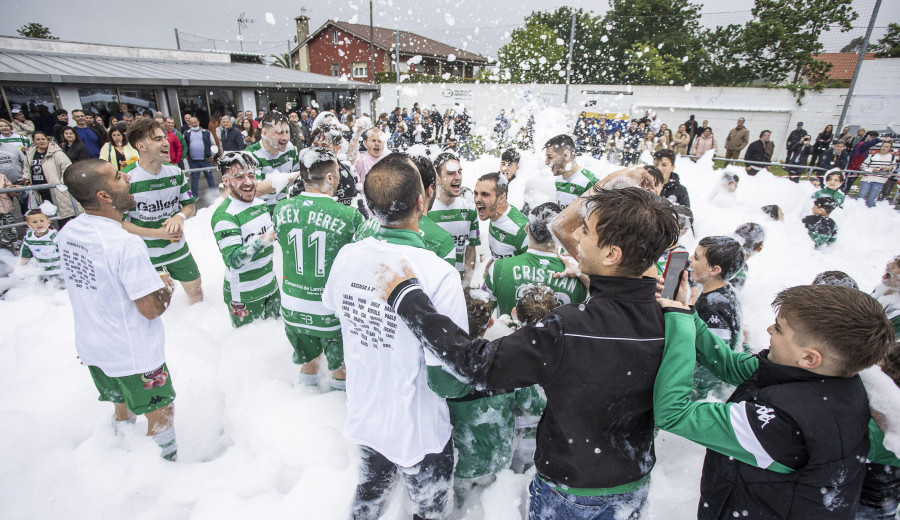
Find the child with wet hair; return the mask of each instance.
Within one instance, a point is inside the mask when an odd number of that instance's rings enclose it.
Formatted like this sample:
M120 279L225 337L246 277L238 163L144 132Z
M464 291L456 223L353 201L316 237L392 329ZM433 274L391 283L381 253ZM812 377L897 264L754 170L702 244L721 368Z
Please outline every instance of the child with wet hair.
M772 220L777 221L783 221L784 217L784 214L781 208L777 205L766 205L761 208L763 212L769 216Z
M815 245L816 248L832 244L836 241L838 228L836 222L830 218L830 214L838 207L838 202L833 197L818 197L814 202L812 209L812 214L803 218L802 221Z
M468 395L447 399L452 429L451 435L457 452L457 458L454 474L454 489L460 507L469 496L496 481L496 472L509 467L512 457L515 426L514 410L516 398L514 391L500 390L481 390L473 389ZM492 324L493 303L489 294L483 290L464 288L464 294L468 318L470 337L481 338Z
M713 188L709 199L712 204L720 207L729 209L737 205L736 190L737 190L740 178L738 174L730 171L725 171L720 179L718 184Z
M756 254L762 251L763 245L765 238L765 231L761 225L751 222L740 225L733 234L740 244L741 243L745 258L740 270L731 278L730 282L733 287L737 289L741 289L745 286L748 269L747 260Z
M830 270L819 273L812 282L812 285L832 285L852 288L858 290L860 285L849 275L842 271L834 270Z
M817 199L821 197L832 197L837 201L838 206L842 206L846 196L839 188L844 184L844 176L838 167L827 172L824 177L826 187L818 190L812 196L813 199Z

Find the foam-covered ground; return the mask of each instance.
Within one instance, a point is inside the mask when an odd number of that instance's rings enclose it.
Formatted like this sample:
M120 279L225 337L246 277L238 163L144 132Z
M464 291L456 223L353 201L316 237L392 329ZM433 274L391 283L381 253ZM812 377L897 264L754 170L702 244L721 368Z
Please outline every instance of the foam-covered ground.
M179 289L163 318L167 336L167 360L178 396L175 405L180 460L174 464L161 460L157 446L144 435L146 424L143 418L123 435L115 436L110 427L111 405L98 402L87 369L79 364L74 350L72 312L66 293L12 278L0 278L0 288L13 285L0 304L4 334L0 335L0 519L97 518L101 519L346 518L356 482L358 458L356 447L341 436L345 413L342 393L314 392L296 385L297 370L279 321L262 322L237 330L231 328L221 290L224 268L210 230L211 208L205 208L186 223L186 236L203 276L206 301L189 308L184 292ZM745 221L759 222L768 232L763 252L750 260L749 277L742 296L745 329L754 350L767 347L766 328L774 318L768 304L780 288L810 283L818 272L833 269L848 271L868 293L878 284L886 262L898 253L900 214L883 203L872 209L852 199L832 215L840 227L836 245L816 251L799 220L810 210L812 186L798 185L763 172L753 178L743 175L734 199L710 196L722 172L713 172L710 160L678 160L676 169L690 192L697 236L728 234ZM694 519L704 450L680 438L661 432L657 440L658 463L652 474L648 519ZM454 514L456 518L501 520L519 518L526 504L528 477L504 471L482 496ZM510 185L512 202L540 201L553 193L540 154L525 154L519 178ZM464 185L472 187L479 174L498 169L498 159L486 158L463 164ZM547 111L535 141L539 143L565 127L559 111ZM385 519L406 518L403 495L396 491ZM784 208L785 222L773 222L759 210L762 205L775 203ZM600 175L615 167L586 158L582 163ZM684 243L691 250L697 239L688 235Z

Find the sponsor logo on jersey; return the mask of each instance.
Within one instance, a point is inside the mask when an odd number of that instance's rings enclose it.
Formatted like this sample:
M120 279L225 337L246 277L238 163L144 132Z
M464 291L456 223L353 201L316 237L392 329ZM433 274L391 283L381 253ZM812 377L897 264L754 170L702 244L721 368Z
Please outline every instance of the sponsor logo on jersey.
M177 196L168 201L154 201L151 203L147 203L139 200L136 205L136 210L140 212L160 212L172 209L174 207L180 203Z
M242 319L248 316L249 312L246 308L245 304L241 302L230 302L230 313L239 319Z
M461 210L460 213L462 219L465 220L467 219L468 211L469 210Z
M143 383L143 387L147 390L151 390L155 387L162 387L165 383L169 376L167 370L162 366L152 371L141 374L141 379Z

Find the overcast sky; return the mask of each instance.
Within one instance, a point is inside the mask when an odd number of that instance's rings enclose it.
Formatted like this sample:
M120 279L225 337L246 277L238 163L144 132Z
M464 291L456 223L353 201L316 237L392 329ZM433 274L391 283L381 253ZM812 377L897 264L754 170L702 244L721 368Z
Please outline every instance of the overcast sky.
M244 12L246 18L255 20L243 30L246 49L271 54L285 53L295 34L293 17L299 15L302 5L307 4L312 32L329 18L361 23L369 23L368 3L363 0L278 2L240 2L204 0L140 2L116 0L99 0L61 3L57 0L4 0L0 9L0 34L16 36L16 29L27 22L40 22L63 40L146 47L175 48L175 27L182 33L182 48L197 50L208 48L237 48L238 18ZM501 45L509 40L509 33L523 23L524 17L534 10L551 10L563 5L592 10L598 14L608 9L607 1L587 1L521 0L510 2L475 0L439 0L432 2L417 0L374 0L374 25L406 30L436 39L455 46L493 56ZM693 0L702 6L702 24L713 26L749 20L753 0ZM854 0L854 5L860 16L856 23L859 28L849 33L828 33L822 37L828 51L837 51L853 37L864 34L875 0ZM888 23L900 20L900 0L887 0L882 2L873 37L873 43L883 34ZM197 36L221 40L214 44Z

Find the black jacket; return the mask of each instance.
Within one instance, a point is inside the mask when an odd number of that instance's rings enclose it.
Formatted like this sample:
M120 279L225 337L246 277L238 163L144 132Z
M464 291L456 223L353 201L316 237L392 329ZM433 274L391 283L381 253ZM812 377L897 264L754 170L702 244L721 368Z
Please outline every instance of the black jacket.
M581 488L608 488L634 482L649 474L655 463L653 437L652 390L662 357L664 342L664 324L661 310L655 300L656 281L649 278L636 279L592 276L588 303L559 306L534 327L524 327L510 335L492 342L471 338L448 318L437 313L427 296L418 288L414 279L406 281L393 291L387 301L429 349L464 380L481 388L508 389L540 384L546 392L547 405L538 427L535 465L543 479L562 485Z
M676 203L690 208L690 201L687 189L682 184L681 186L679 177L675 172L671 172L669 181L662 187L661 196L670 200Z
M233 126L226 131L222 126L216 130L218 132L222 148L221 152L234 151L239 151L244 150L246 146L241 132L237 127Z
M808 165L809 158L813 151L813 146L807 143L805 144L801 141L793 146L791 152L796 156L792 162L793 164L804 165Z
M768 162L768 158L766 156L765 144L760 139L751 143L748 147L745 153L744 159L749 162L764 163ZM756 165L761 167L761 164Z
M793 146L795 144L801 141L804 136L808 135L807 131L802 129L798 130L794 129L789 135L786 146L789 151Z
M711 450L707 451L701 482L701 494L698 519L731 518L736 510L742 519L854 519L866 468L866 460L870 446L868 424L871 416L865 389L859 377L846 378L826 377L794 367L779 365L767 360L768 350L759 354L760 365L754 375L739 386L727 402L747 402L776 416L787 416L795 427L787 429L781 434L792 439L789 447L781 446L775 462L795 470L791 473L780 473L743 463ZM772 440L781 437L766 431Z
M62 147L63 150L72 163L91 158L89 151L84 143L79 141L73 144L71 147L64 143Z
M826 171L834 168L838 168L842 170L846 169L849 163L849 152L846 150L842 151L840 155L835 156L834 149L830 149L823 153L819 160L818 166L825 169Z

